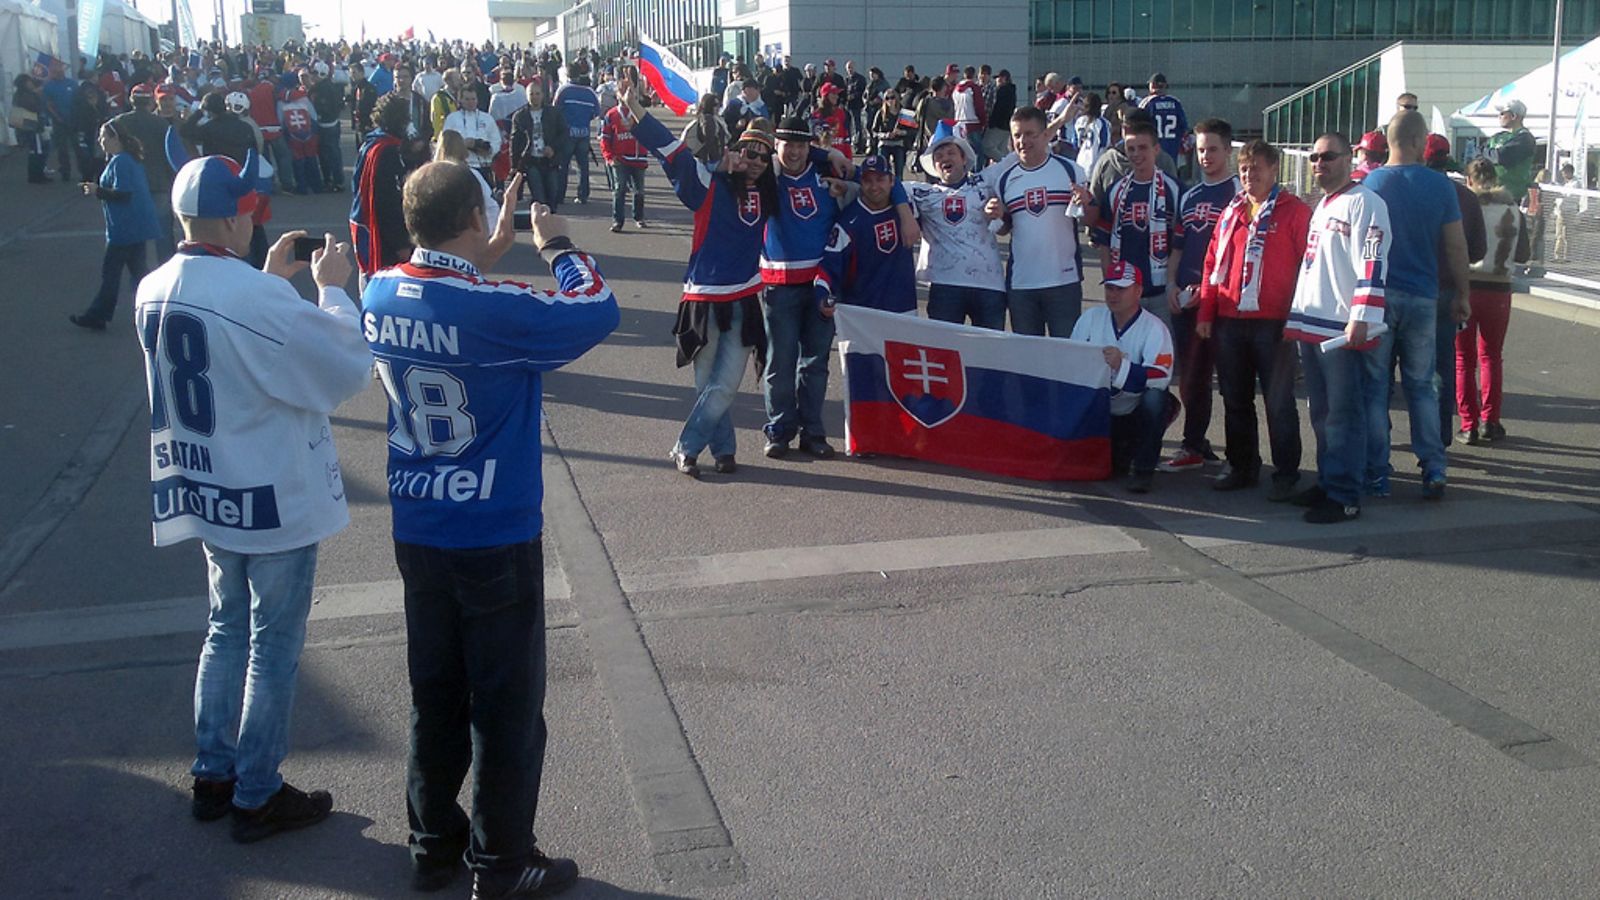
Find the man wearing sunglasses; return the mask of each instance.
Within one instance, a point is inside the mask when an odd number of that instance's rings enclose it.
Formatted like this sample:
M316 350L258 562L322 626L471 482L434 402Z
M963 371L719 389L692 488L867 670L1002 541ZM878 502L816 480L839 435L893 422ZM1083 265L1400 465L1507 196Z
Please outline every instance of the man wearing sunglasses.
M1537 152L1536 139L1523 123L1528 109L1522 101L1513 99L1502 103L1497 109L1500 125L1506 129L1490 137L1483 155L1495 166L1500 183L1516 201L1522 201L1533 182L1533 169Z
M1296 505L1307 507L1304 520L1318 524L1337 523L1357 518L1368 465L1368 409L1370 398L1386 396L1384 383L1367 360L1378 344L1369 331L1384 322L1385 282L1391 235L1388 207L1379 195L1351 179L1351 149L1348 139L1336 132L1320 136L1309 159L1324 196L1315 206L1309 225L1307 245L1283 339L1298 341L1317 449L1318 484L1291 498ZM1323 353L1320 343L1342 337L1345 346Z

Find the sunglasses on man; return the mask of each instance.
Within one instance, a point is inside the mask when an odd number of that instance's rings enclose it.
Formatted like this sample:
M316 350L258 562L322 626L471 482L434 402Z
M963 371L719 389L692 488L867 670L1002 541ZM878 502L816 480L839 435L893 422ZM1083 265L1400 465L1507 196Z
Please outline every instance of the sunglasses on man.
M1328 151L1326 152L1309 154L1307 158L1312 164L1324 161L1334 161L1346 154L1336 151Z
M749 148L747 148L742 151L743 158L750 161L755 161L770 162L772 154Z

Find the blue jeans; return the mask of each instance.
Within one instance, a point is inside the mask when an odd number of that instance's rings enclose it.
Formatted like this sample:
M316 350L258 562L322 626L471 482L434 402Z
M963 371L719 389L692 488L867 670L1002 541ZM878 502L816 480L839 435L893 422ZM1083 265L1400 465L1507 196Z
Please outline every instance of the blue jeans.
M614 180L612 214L614 224L621 225L624 220L624 211L627 195L631 187L633 194L633 213L636 221L642 221L644 210L644 169L618 165L612 166L614 173Z
M158 263L163 262L175 255L176 243L174 230L177 225L170 201L165 199L170 196L170 186L157 194L156 213L158 231L155 241Z
M731 303L732 315L729 331L723 332L716 327L715 316L709 316L707 342L699 351L693 361L696 387L699 393L678 440L676 450L693 457L709 446L714 457L735 455L736 439L730 411L747 364L754 350L740 341L743 313L741 302Z
M822 414L829 373L828 364L834 330L833 322L819 311L812 284L780 285L767 288L763 297L763 316L769 344L767 364L763 376L763 394L768 420L764 430L768 440L785 444L798 434L803 439L826 437Z
M1110 429L1113 474L1120 474L1126 471L1143 474L1153 473L1160 458L1161 443L1166 430L1176 411L1176 398L1166 389L1143 391L1135 408L1130 413L1111 416Z
M553 166L535 162L529 165L524 172L525 179L524 185L529 192L532 202L547 204L553 211L558 211L562 200L562 174Z
M536 537L527 543L472 549L445 549L395 542L395 555L403 581L412 708L407 797L411 852L417 869L454 864L464 853L473 869L515 869L525 865L535 842L533 829L539 797L547 731L543 711L546 683L545 610L541 543ZM457 799L470 767L473 772L471 817L462 810Z
M1320 486L1329 497L1347 506L1358 506L1369 471L1369 409L1375 396L1386 396L1384 379L1377 373L1376 361L1382 350L1355 351L1346 349L1323 353L1315 342L1301 342L1298 347L1307 391L1310 421L1316 440L1316 454Z
M965 286L931 284L928 293L927 313L930 319L961 324L970 319L973 326L1004 331L1007 300L1005 293L1001 291Z
M1045 336L1047 328L1050 336L1068 338L1081 312L1083 291L1080 283L1035 289L1009 289L1007 299L1013 332L1026 335Z
M578 183L575 197L578 202L586 203L590 195L590 164L591 148L589 137L571 137L567 148L562 154L558 164L560 172L560 198L563 203L567 196L567 186L570 175L570 165L576 161L578 168Z
M119 297L122 271L125 267L129 273L131 290L136 291L140 281L148 271L146 244L141 242L136 244L107 245L102 264L102 281L97 294L84 314L86 318L103 323L111 320Z
M1379 346L1380 354L1369 354L1373 377L1386 386L1390 383L1393 355L1398 355L1402 390L1406 398L1412 447L1426 478L1443 477L1447 471L1444 444L1438 424L1440 405L1438 377L1435 362L1439 300L1389 288L1386 292L1385 320L1390 330ZM1377 459L1369 459L1369 470L1385 478L1390 469L1389 391L1385 388L1369 398L1369 446Z
M319 139L318 158L320 166L322 182L331 190L341 189L344 184L344 174L341 144L341 123L336 123L330 126L319 124Z
M233 804L242 809L259 809L284 783L278 769L287 752L289 723L300 656L304 644L318 549L315 544L289 551L266 554L241 554L204 544L209 578L210 613L208 633L200 657L194 692L197 754L191 773L197 777L217 781L236 780Z
M275 170L275 177L280 193L289 193L295 191L293 157L286 138L280 133L276 138L263 138L266 154Z

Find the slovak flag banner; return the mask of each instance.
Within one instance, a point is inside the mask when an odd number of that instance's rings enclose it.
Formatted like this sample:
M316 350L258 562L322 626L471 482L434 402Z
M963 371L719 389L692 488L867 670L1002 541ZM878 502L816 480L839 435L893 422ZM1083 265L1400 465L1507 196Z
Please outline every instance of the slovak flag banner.
M876 454L913 458L1006 476L1040 480L1097 480L1110 477L1110 370L1099 347L1055 338L1033 337L842 305L834 312L846 389L845 449L853 455Z
M700 94L695 85L695 77L690 69L664 46L654 41L640 29L639 34L638 68L656 94L676 115L684 115L698 102Z

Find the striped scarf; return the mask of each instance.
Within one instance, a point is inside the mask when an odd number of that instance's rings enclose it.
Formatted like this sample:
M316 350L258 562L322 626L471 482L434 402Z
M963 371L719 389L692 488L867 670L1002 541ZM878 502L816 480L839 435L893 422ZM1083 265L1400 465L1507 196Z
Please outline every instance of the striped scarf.
M1241 277L1241 286L1238 308L1242 313L1259 311L1259 295L1264 248L1271 217L1280 188L1275 185L1249 225ZM1242 217L1251 204L1248 192L1240 191L1229 204L1218 223L1215 238L1221 251L1208 283L1214 287L1224 284L1231 267L1232 231L1239 226Z
M1150 191L1151 200L1148 218L1150 287L1164 287L1166 283L1166 270L1170 247L1167 225L1170 202L1165 177L1158 168L1152 179ZM1112 226L1110 234L1110 249L1113 262L1121 259L1123 202L1134 185L1134 176L1131 171L1119 181L1112 193Z

